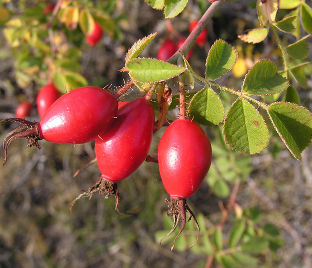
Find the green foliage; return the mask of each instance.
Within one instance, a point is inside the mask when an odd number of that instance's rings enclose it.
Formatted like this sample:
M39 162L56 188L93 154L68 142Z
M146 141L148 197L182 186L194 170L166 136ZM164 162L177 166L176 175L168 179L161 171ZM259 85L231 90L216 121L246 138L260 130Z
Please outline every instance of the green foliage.
M224 125L224 132L225 138L227 142L234 150L244 152L249 154L253 154L258 153L263 150L266 146L269 138L268 134L268 130L266 125L262 117L256 109L250 103L243 99L239 98L232 106L229 111L226 117Z
M202 124L212 124L217 125L223 121L224 117L224 110L223 105L220 99L216 93L210 88L205 88L195 94L190 103L188 109L190 117L194 118L194 120Z
M137 58L129 61L126 65L129 71L129 75L133 80L141 82L158 82L168 80L179 75L185 71L185 67L180 67L166 62L154 59L144 58Z
M184 10L188 3L188 0L144 0L153 8L159 10L163 10L165 18L173 18L177 16Z
M286 47L286 50L287 54L295 59L296 59L300 60L305 58L308 56L309 48L306 39L301 39L293 43Z
M209 52L206 62L206 78L210 80L214 80L222 76L226 73L231 70L237 58L237 52L229 45L224 41L222 40L217 40L212 46Z
M252 69L247 73L243 86L243 91L248 94L255 95L260 95L273 94L281 92L287 89L288 85L288 81L280 75L277 71L277 66L273 62L266 60L262 60L254 65Z
M125 60L127 64L131 59L138 57L143 51L150 43L155 37L156 37L157 33L153 33L141 39L135 43L134 42L133 46L128 50Z
M165 18L171 18L175 17L181 13L185 8L188 3L188 0L166 0L165 3L164 12Z
M282 9L291 9L295 8L301 4L301 0L280 0L279 4L279 8Z
M312 8L307 5L308 4L303 3L301 6L301 15L303 28L304 28L306 32L311 34L312 32Z
M310 112L305 108L292 103L287 103L279 102L270 105L268 111L273 124L276 130L287 147L295 158L301 159L301 154L304 149L310 144L312 136L312 116Z
M284 32L294 34L296 36L297 20L297 16L289 16L291 17L287 17L276 23L276 27L280 30Z
M85 35L92 33L94 26L94 20L92 16L88 10L82 10L80 14L79 20L79 24L81 29Z

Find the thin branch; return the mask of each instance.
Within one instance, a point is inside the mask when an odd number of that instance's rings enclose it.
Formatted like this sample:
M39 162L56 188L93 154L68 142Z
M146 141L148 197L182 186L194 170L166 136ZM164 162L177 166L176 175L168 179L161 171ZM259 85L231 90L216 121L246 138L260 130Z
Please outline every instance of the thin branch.
M207 26L209 18L211 17L221 3L221 1L217 1L213 3L212 3L201 18L198 23L194 29L190 34L182 45L176 52L168 61L171 62L175 62L177 59L180 53L187 55L188 52L195 42L197 38L203 29Z
M221 206L222 215L221 219L218 225L218 227L222 230L224 225L228 218L229 214L234 207L234 205L235 205L238 193L240 184L240 181L235 182L235 183L230 196L228 204L226 208L222 207ZM214 255L209 255L209 256L206 263L205 268L211 268L213 263L214 257Z

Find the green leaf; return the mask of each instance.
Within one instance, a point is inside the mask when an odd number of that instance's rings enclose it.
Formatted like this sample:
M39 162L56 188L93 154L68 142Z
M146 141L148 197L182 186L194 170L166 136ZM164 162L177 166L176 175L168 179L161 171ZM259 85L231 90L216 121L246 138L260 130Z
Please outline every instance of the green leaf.
M145 2L149 4L152 8L159 10L163 9L165 1L166 0L145 0Z
M243 265L245 265L241 267L252 267L257 265L258 261L257 259L248 255L242 253L236 252L237 253L232 253L231 256L238 262Z
M96 21L106 33L108 33L110 36L114 36L115 31L116 27L114 20L108 15L101 10L97 9L98 10L95 10L93 14Z
M312 136L312 114L305 108L301 106L291 103L287 103L279 102L270 105L268 111L272 122L277 132L289 150L296 159L301 159L301 152L310 144Z
M300 9L296 8L298 9L296 9L291 12L287 14L287 17L290 17L295 16L296 17L295 24L295 30L291 33L297 38L295 39L299 39L301 35L301 28L300 21L299 17Z
M239 265L235 259L230 255L222 255L220 256L219 256L218 260L222 265L223 267L228 268L234 268L239 266Z
M218 251L222 249L223 245L222 231L220 227L217 227L213 234L213 242L216 249Z
M232 106L229 111L226 117L224 125L224 132L225 138L228 144L235 150L251 154L259 153L261 151L265 148L267 144L269 139L268 130L266 125L262 117L256 109L250 103L243 99L238 99Z
M132 46L128 51L126 55L126 63L132 59L138 57L142 52L150 43L156 36L157 35L157 31L156 33L151 34L139 40L135 43Z
M269 247L271 251L275 252L284 245L284 241L281 238L277 237L272 237L274 238L270 238L269 241Z
M290 69L290 72L298 83L302 88L307 88L308 86L307 79L305 73L305 66L298 66L300 67Z
M297 24L297 16L291 16L283 19L275 24L277 28L281 31L288 33L294 34L295 35Z
M229 246L230 248L236 246L237 244L241 238L245 229L245 221L241 220L239 220L233 227L229 237Z
M66 73L65 71L65 76L67 87L68 91L69 90L85 86L87 86L87 81L83 76L78 73L74 72L71 72L67 71Z
M220 179L216 181L212 187L214 189L212 189L213 191L218 197L225 198L229 196L230 190L228 185L224 180Z
M305 39L301 39L296 42L291 44L287 47L286 48L287 53L292 57L296 59L303 59L307 57L308 56L309 48L308 44Z
M224 41L222 40L217 40L212 46L209 52L206 62L206 77L210 80L214 80L222 76L226 73L231 70L237 58L237 54L236 50Z
M212 124L217 125L223 121L224 117L224 110L223 105L217 94L210 88L205 88L195 94L190 103L188 109L189 113L192 118L199 123L204 124Z
M192 89L194 89L195 84L195 80L193 75L193 71L192 68L187 60L182 53L181 55L183 59L183 65L186 69L185 76L186 74L187 82L188 86Z
M129 61L126 65L129 71L131 78L140 82L158 82L168 80L179 75L185 71L185 67L180 67L166 62L154 59L146 58L136 58Z
M171 18L175 17L181 13L185 8L188 2L188 0L166 0L165 2L165 6L164 10L165 18Z
M275 225L268 223L264 225L263 230L266 233L272 236L277 236L279 235L279 231Z
M295 8L301 4L301 0L280 0L279 4L279 8L282 9L291 9Z
M307 5L308 4L303 3L301 7L301 12L302 24L305 31L311 34L312 32L312 8Z
M273 94L281 92L286 89L287 89L288 85L288 81L279 74L277 72L277 66L273 62L266 60L262 60L255 64L253 68L249 71L245 78L243 85L243 91L248 94L255 95L260 95Z
M82 10L79 17L79 24L81 29L85 35L92 33L94 26L94 20L92 16L88 10Z
M241 245L242 252L255 254L261 253L266 250L268 246L268 242L265 238L261 237L251 237L249 240Z
M69 92L68 91L65 75L60 72L54 72L52 76L52 80L54 85L58 88L60 92L65 93Z
M247 34L237 36L243 41L249 43L253 43L253 44L262 42L267 36L269 31L269 29L267 28L256 28L258 29L253 29L248 32Z
M298 93L296 89L292 86L291 86L287 89L284 100L287 102L295 103L296 104L300 105L300 101Z

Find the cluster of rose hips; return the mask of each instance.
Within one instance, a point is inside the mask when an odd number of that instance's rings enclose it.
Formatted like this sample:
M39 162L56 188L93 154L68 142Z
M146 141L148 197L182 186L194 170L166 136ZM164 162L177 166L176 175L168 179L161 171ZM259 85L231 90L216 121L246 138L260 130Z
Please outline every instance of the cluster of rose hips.
M3 144L4 154L4 165L7 160L7 148L12 141L19 138L27 138L29 146L35 146L40 148L38 141L43 139L55 143L80 144L95 140L95 153L98 166L101 176L97 183L81 196L86 195L99 191L107 196L114 195L116 200L115 208L118 212L119 195L117 183L132 174L148 157L148 153L155 128L155 116L153 106L150 101L154 87L143 97L127 102L118 102L118 92L114 95L104 89L88 86L76 89L59 97L59 93L53 84L49 84L42 88L37 97L37 107L41 118L40 122L32 122L19 118L8 118L1 122L17 122L20 126L9 133L4 140ZM180 118L172 122L164 133L159 143L158 150L158 159L154 161L159 163L159 170L163 184L170 197L170 204L169 213L174 219L174 230L181 221L180 235L184 227L186 220L186 212L190 213L197 223L193 213L188 206L185 200L191 195L196 192L207 173L211 163L211 147L209 139L198 124L181 115ZM129 82L125 87L129 87L133 84Z
M168 60L171 56L173 56L176 51L182 46L186 39L185 37L180 37L176 44L171 38L169 38L164 40L158 51L157 58L164 61ZM204 46L205 43L207 39L207 30L205 29L204 28L196 40L196 44L200 46L200 47ZM189 30L189 32L192 32L195 27L197 26L198 22L199 21L195 20L190 23ZM186 59L190 59L192 55L193 51L192 47L186 56Z

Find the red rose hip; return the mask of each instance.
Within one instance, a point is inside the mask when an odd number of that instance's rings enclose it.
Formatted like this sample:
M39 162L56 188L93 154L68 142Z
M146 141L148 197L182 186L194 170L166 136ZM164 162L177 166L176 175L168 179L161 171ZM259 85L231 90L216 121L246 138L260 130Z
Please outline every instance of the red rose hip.
M86 38L87 42L90 46L94 46L95 45L99 42L102 37L103 33L103 31L101 27L98 23L95 22L94 24L94 28L92 32L93 33L88 34Z
M158 158L160 175L164 186L166 190L170 195L168 215L172 215L174 223L172 229L167 236L169 236L176 228L180 220L181 226L179 232L175 237L170 250L174 249L174 244L176 240L185 228L186 220L186 212L189 212L191 219L193 217L199 232L199 226L194 214L187 204L186 199L198 190L208 171L211 163L211 154L212 154L210 142L208 138L202 130L196 123L188 119L182 118L176 120L168 127L160 141L158 149ZM198 237L194 245L197 243Z
M188 119L178 119L171 124L165 132L160 141L158 151L159 170L165 188L171 198L187 198L197 191L209 169L211 162L211 146L208 138L199 126L198 124Z
M32 104L29 101L25 101L23 102L16 108L16 112L15 113L17 118L23 119L29 116L31 112L32 108Z
M5 153L4 164L6 163L7 149L8 145L14 140L18 138L27 138L30 146L36 146L40 148L38 140L43 139L56 143L64 143L75 144L88 142L96 138L97 135L108 127L117 112L117 100L108 92L100 88L87 86L73 90L56 100L47 112L40 122L30 122L23 119L13 118L2 120L2 122L17 122L22 126L8 134L3 143Z
M117 182L126 178L137 169L146 158L149 150L152 138L155 116L153 106L144 98L140 98L125 104L119 109L117 117L113 122L109 130L99 134L95 144L95 150L97 163L101 173L101 177L94 186L90 187L89 191L85 192L77 197L72 203L70 208L83 196L91 196L94 192L98 191L107 197L113 195L116 201L115 206L115 210L121 214L126 214L119 211L118 206L120 197L117 186Z
M177 49L177 47L175 43L170 39L166 39L162 44L158 51L157 58L160 60L166 61L167 60L172 56L173 56Z
M137 169L145 159L147 156L151 142L153 133L154 119L155 118L153 106L144 99L146 98L140 98L124 105L118 112L117 119L114 120L109 130L99 134L95 144L95 150L98 166L104 179L114 182L119 181L127 177Z
M38 112L41 118L43 118L49 108L60 96L60 94L56 87L55 87L53 83L50 83L41 88L41 89L37 96L36 100Z

